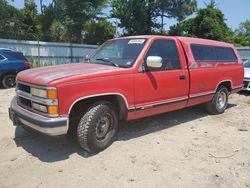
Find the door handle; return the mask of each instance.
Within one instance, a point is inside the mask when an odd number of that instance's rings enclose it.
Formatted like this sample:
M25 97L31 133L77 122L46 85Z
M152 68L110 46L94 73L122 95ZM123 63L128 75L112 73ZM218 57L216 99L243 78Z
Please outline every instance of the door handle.
M184 75L180 75L179 78L181 80L185 80L185 76Z

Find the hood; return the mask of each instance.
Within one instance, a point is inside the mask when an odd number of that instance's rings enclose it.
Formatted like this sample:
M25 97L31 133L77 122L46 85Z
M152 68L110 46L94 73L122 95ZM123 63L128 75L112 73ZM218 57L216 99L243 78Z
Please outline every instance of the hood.
M250 68L244 68L244 78L250 78Z
M95 77L99 77L112 72L112 74L125 69L121 68L105 65L86 63L75 63L73 64L67 64L51 66L44 67L40 68L36 68L23 71L18 74L17 79L18 80L25 82L34 84L47 86L50 85L58 84L59 82L63 82L67 81L72 80L82 79L82 77L88 78Z

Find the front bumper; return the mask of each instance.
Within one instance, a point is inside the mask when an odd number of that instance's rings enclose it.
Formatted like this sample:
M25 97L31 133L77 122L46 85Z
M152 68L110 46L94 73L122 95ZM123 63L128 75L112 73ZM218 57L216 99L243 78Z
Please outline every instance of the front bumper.
M46 134L46 135L55 136L66 134L68 130L68 118L66 117L51 118L45 117L29 111L21 107L17 104L17 100L15 96L11 102L11 104L9 110L9 118L13 121L13 125L17 126L21 125L22 126L26 126L39 132Z

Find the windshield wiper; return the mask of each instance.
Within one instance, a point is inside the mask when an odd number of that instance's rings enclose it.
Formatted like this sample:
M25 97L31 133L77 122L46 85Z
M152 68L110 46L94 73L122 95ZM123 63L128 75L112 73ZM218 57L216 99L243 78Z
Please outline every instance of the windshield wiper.
M96 58L98 59L94 59L100 61L107 62L112 65L116 67L119 67L119 65L113 62L111 62L113 61L108 58Z

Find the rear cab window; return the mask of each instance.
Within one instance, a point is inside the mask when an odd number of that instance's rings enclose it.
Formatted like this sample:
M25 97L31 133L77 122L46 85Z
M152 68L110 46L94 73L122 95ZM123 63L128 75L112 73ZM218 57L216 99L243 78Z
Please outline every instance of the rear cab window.
M196 44L191 44L191 48L195 61L200 62L238 62L237 56L232 48L228 47L213 46Z

